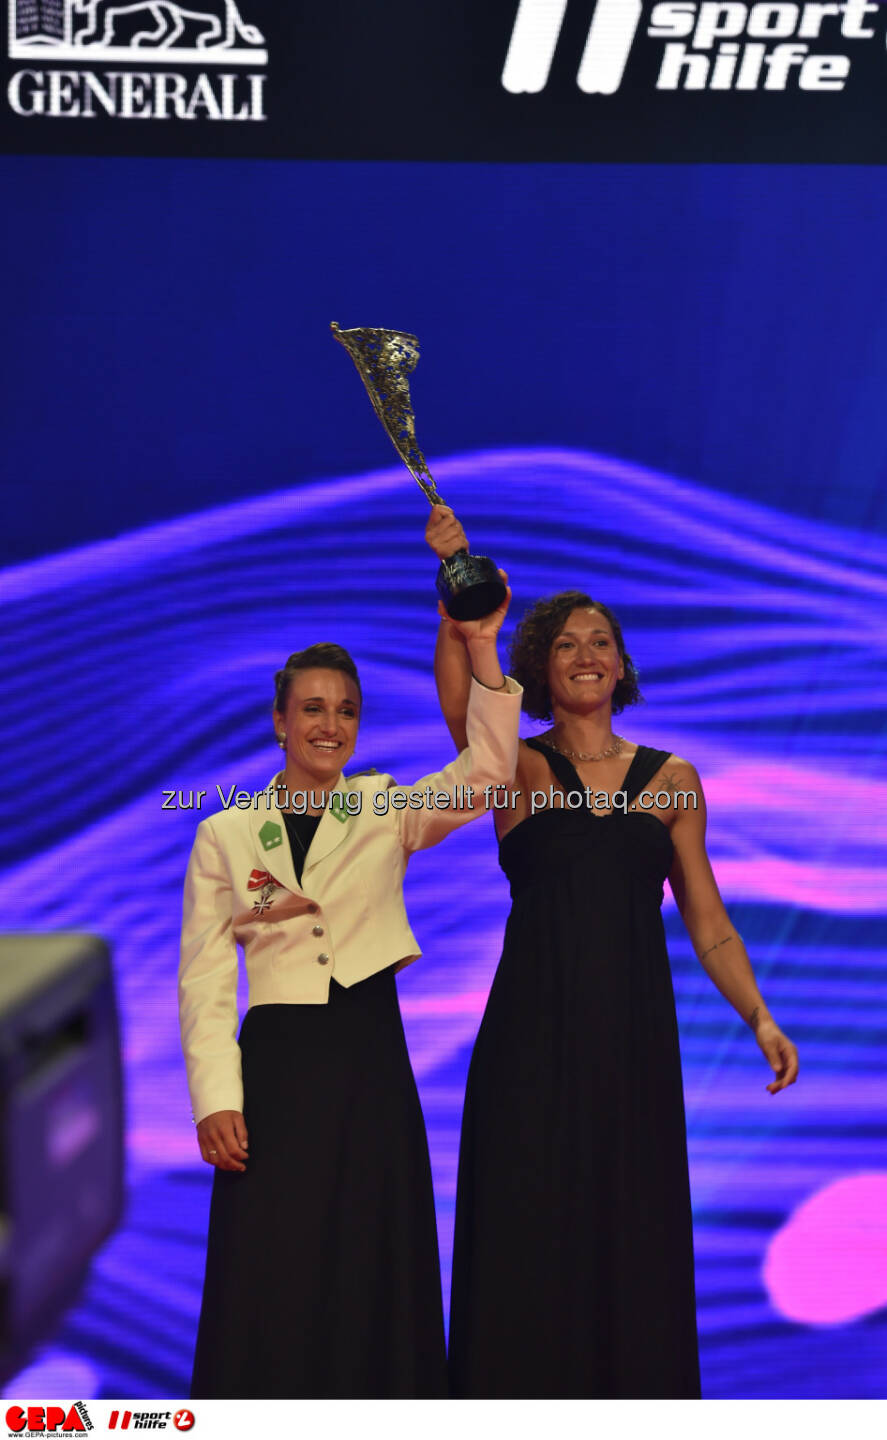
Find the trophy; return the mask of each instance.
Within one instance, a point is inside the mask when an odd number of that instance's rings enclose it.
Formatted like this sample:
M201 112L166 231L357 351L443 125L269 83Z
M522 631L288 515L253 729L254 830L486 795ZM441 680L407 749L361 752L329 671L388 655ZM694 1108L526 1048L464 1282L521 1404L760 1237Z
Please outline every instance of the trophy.
M330 325L334 336L351 355L377 414L402 460L432 505L445 503L437 490L415 436L415 420L411 404L408 378L418 362L420 352L417 338L411 334L370 327L342 330L335 321ZM505 598L505 585L493 561L487 557L472 555L464 548L441 562L436 581L436 588L449 614L456 620L478 619L495 611Z

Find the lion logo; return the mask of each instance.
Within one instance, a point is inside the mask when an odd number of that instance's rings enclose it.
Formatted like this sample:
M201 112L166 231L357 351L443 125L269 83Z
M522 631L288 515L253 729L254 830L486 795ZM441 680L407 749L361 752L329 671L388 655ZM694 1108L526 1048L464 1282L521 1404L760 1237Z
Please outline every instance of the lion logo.
M196 50L231 49L238 45L261 46L265 38L256 26L245 23L234 0L200 0L197 5L180 4L173 0L72 0L73 15L86 16L86 23L78 27L71 37L77 47L114 45L117 39L117 26L120 19L133 16L153 21L153 28L137 29L126 42L131 47L148 47L164 50L173 47L189 26Z
M10 0L10 58L32 58L38 53L49 59L123 59L141 57L146 51L173 52L178 59L198 61L217 53L228 63L267 63L264 34L256 25L245 22L236 0L140 0Z

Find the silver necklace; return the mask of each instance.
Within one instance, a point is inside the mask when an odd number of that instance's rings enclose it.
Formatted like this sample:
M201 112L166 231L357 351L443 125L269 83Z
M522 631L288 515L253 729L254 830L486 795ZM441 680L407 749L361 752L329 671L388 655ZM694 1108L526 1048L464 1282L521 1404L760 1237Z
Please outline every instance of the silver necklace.
M566 758L582 762L603 760L621 753L624 743L623 737L613 735L613 744L596 754L586 754L582 752L576 752L562 747L554 740L547 740L543 742Z

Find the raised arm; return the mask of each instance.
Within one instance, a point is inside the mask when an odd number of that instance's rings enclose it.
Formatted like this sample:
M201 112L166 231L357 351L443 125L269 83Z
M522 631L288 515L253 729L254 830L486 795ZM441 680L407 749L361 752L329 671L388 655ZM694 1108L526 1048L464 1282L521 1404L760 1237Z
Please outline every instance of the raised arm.
M454 625L442 616L436 644L434 659L434 674L441 711L457 751L464 749L467 744L466 718L471 679L471 661L464 640Z
M459 650L451 652L460 696L458 716L450 703L449 715L441 693L442 707L460 754L447 767L407 787L395 786L390 802L402 844L408 853L437 843L446 833L490 808L490 789L511 785L517 764L521 687L502 673L496 642L512 596L506 583L506 598L496 611L476 621L453 621L440 606L443 621L435 659L448 642ZM465 545L464 534L449 507L434 507L426 534L443 524L450 535L446 555ZM445 796L419 803L419 795L431 791L458 795L458 807L450 808ZM504 570L498 572L507 583Z
M469 649L468 636L457 624L449 619L440 604L441 618L434 658L435 679L442 713L457 750L461 752L468 745L466 721L472 674L483 683L490 683L486 678L487 664L492 674L492 661L484 641L480 639L480 649ZM468 541L462 526L450 507L439 505L432 508L425 534L426 541L440 560L447 558L461 549L468 549ZM496 636L492 634L492 649L494 656Z
M773 1019L759 990L743 941L732 925L715 881L705 846L706 814L705 801L699 776L693 766L679 761L673 767L674 782L681 793L695 796L696 806L686 802L680 806L670 832L676 850L669 880L677 905L701 964L717 988L749 1026L776 1076L766 1087L772 1095L795 1081L798 1073L798 1050Z
M513 780L518 754L518 735L522 690L512 679L504 680L502 687L492 687L472 678L467 715L468 746L443 769L406 786L392 784L387 793L390 808L401 844L407 853L435 845L453 830L490 810L493 789L509 788Z

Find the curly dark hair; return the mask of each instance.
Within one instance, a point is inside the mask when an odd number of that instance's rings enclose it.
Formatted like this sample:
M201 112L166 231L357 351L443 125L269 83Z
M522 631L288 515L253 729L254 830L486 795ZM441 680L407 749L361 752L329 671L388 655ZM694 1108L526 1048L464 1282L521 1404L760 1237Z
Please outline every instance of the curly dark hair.
M274 708L281 713L285 710L290 683L295 674L303 670L316 668L342 671L353 680L362 699L362 694L356 665L348 652L341 646L331 643L318 643L290 655L283 669L276 672L274 679L275 685Z
M610 624L624 668L624 677L618 681L612 699L612 713L617 714L627 707L643 700L639 687L637 670L625 647L619 621L607 606L583 593L572 589L538 601L524 614L515 631L510 646L510 673L524 688L522 708L532 718L540 720L552 719L551 698L548 685L548 665L552 644L563 628L570 614L576 609L593 609L603 615Z

